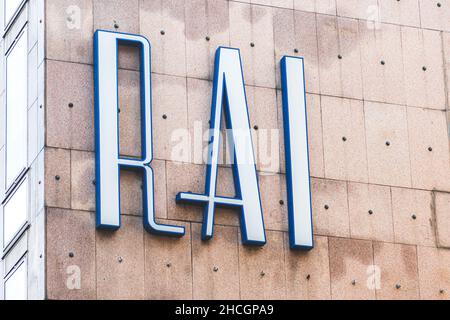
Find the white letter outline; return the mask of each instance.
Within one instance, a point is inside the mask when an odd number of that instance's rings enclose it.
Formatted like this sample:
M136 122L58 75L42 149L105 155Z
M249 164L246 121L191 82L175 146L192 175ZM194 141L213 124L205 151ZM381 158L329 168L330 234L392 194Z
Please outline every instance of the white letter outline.
M306 250L310 250L314 248L312 215L309 152L306 96L304 66L304 58L284 56L281 61L281 71L283 98L283 108L286 166L286 172L288 207L290 245L291 249Z
M216 53L211 116L211 135L207 169L205 194L179 193L176 198L178 203L190 203L205 206L202 233L203 240L209 240L213 237L216 206L236 208L240 210L242 239L244 244L261 246L266 244L266 239L258 180L251 136L250 125L241 58L239 49L219 47ZM217 196L218 167L220 143L220 130L224 108L227 125L232 132L234 147L234 154L233 171L236 194L234 198Z
M97 228L115 230L119 229L121 225L120 192L120 169L139 170L144 171L143 180L143 213L144 226L147 231L156 234L180 237L185 235L185 229L182 227L158 224L155 218L154 193L154 174L150 165L153 159L152 136L152 107L151 74L151 44L146 38L141 36L100 30L96 30L94 38L95 108L96 147L96 182ZM118 72L118 56L119 44L137 46L140 50L141 59L140 63L141 105L142 155L141 159L136 159L120 157L119 144L119 121Z

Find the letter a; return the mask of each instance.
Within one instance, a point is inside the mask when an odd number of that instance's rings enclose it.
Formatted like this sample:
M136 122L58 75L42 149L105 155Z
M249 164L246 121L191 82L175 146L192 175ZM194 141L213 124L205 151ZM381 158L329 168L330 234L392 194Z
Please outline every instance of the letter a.
M202 235L204 240L210 240L213 235L215 212L216 206L238 208L240 213L243 244L264 245L266 241L259 189L250 130L248 110L245 91L240 54L238 49L220 47L216 54L211 123L211 137L206 179L206 190L204 194L181 193L177 195L177 202L191 203L204 206L204 219ZM220 145L220 131L223 109L225 110L225 117L228 129L231 129L234 148L233 170L236 194L235 198L222 197L217 195L218 166Z
M119 229L121 223L120 214L120 169L138 170L143 172L143 195L144 225L147 231L162 235L183 236L185 232L184 228L173 226L157 224L155 220L154 191L154 178L153 171L150 165L153 159L152 143L151 88L151 46L147 39L140 36L104 31L96 31L95 36L95 91L96 103L95 107L96 119L96 174L97 228ZM118 112L120 108L118 96L118 50L119 44L135 46L140 49L141 61L140 79L141 91L141 100L142 154L140 159L125 158L120 156L119 144L119 125Z

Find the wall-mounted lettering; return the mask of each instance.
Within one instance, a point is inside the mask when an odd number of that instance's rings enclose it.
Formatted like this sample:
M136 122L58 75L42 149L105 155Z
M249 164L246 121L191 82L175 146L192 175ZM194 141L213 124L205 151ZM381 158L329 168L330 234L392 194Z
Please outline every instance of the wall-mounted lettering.
M177 202L188 202L204 205L203 240L212 239L216 205L238 208L241 215L241 225L243 241L246 244L262 245L266 243L262 210L251 136L248 111L240 55L239 50L228 48L218 48L216 55L211 122L211 132L209 158L207 167L206 184L206 193L202 195L187 193L180 193L177 197ZM219 147L220 143L220 133L223 111L224 109L227 126L231 130L234 146L234 153L233 170L236 194L236 198L225 198L217 195Z
M150 165L153 159L152 145L151 46L148 40L141 36L99 30L95 34L95 90L96 102L95 106L96 128L96 168L97 228L116 229L120 228L120 170L139 170L143 172L143 187L144 226L148 232L170 236L183 236L185 231L182 227L158 224L155 219L154 198L154 176ZM262 245L266 243L262 208L252 142L248 111L240 53L238 49L219 47L216 56L211 118L211 126L205 194L179 193L176 198L176 202L189 203L204 207L203 240L210 240L213 236L216 207L234 207L240 215L243 244ZM303 59L295 57L284 57L281 62L286 154L286 166L290 239L291 248L308 250L313 248L311 205L305 88ZM120 44L136 46L140 49L142 151L140 160L120 157L118 111L120 107L118 96L118 50ZM222 117L231 133L233 144L233 169L236 197L224 197L217 194L220 135Z
M95 98L96 104L95 108L96 146L96 188L97 228L116 229L120 228L120 171L125 169L140 170L144 172L143 181L143 191L144 225L147 231L163 235L183 236L185 232L184 228L157 224L155 220L154 195L154 174L150 165L153 159L152 141L153 137L152 127L151 72L151 45L145 37L104 31L96 31L95 36L94 47L95 57ZM129 159L120 157L119 142L119 131L118 112L119 108L118 89L118 54L119 44L136 46L140 48L141 60L141 99L142 153L141 159Z

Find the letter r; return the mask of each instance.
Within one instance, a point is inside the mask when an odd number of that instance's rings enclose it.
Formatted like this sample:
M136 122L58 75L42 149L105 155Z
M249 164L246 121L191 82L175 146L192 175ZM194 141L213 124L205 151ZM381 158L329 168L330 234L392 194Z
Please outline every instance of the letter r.
M95 117L96 139L96 192L97 214L97 227L114 230L120 228L121 223L120 214L120 171L124 169L143 171L143 194L144 226L148 232L164 235L183 236L186 231L181 227L157 224L155 218L154 191L154 178L153 171L150 165L153 159L152 140L152 109L151 86L151 46L148 40L141 36L99 30L95 32L94 45L95 83ZM118 52L119 44L139 47L140 52L141 120L142 154L140 159L120 157L119 119L118 74Z

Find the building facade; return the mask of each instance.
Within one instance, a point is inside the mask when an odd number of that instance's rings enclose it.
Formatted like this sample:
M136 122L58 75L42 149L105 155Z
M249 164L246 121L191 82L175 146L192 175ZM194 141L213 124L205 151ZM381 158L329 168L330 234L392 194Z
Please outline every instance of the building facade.
M450 299L450 151L449 147L450 55L450 0L127 0L1 0L1 13L0 162L1 229L0 299L439 299ZM151 234L144 229L143 219L144 186L141 172L120 170L121 228L115 231L96 228L96 118L94 33L98 30L145 36L151 45L154 206L158 223L185 227L185 236L176 238ZM205 190L211 109L216 50L220 47L240 48L247 103L267 242L264 246L243 245L239 211L217 207L213 239L202 240L203 208L176 202L178 192L201 193ZM292 250L289 245L288 200L283 117L283 99L280 60L285 56L304 57L310 162L312 217L315 245L311 251ZM143 138L141 127L141 58L135 47L119 46L118 65L119 133L120 155L131 158L141 157ZM236 193L228 137L224 129L216 195L232 198Z

